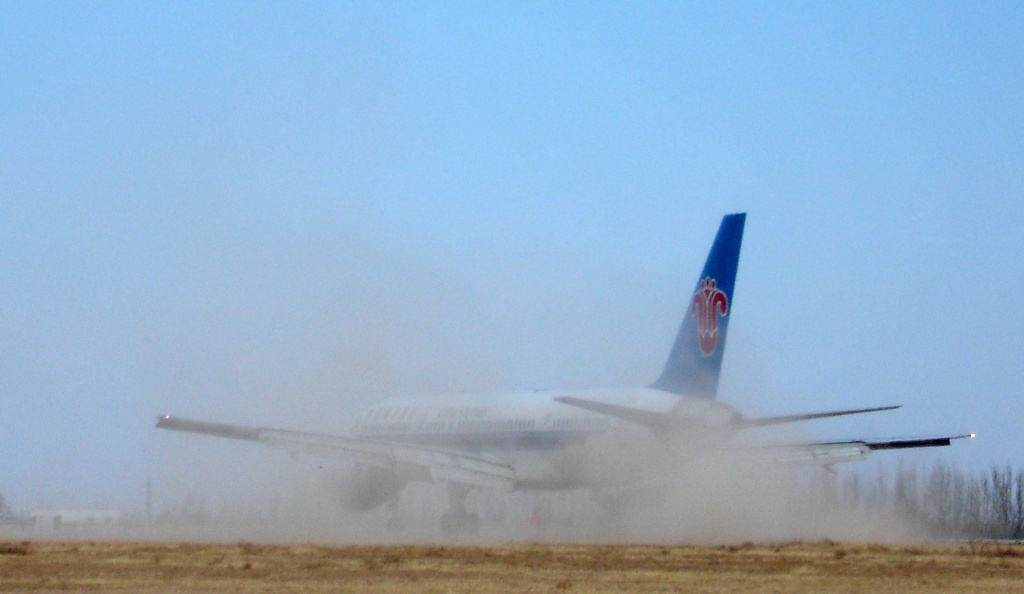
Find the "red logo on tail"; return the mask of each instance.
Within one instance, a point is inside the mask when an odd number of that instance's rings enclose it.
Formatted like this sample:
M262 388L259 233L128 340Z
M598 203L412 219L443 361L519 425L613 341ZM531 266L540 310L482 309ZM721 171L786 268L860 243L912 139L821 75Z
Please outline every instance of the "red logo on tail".
M728 315L728 297L724 292L718 289L716 280L706 276L700 283L691 300L689 311L697 320L697 342L702 353L706 356L713 354L717 346L718 338L718 317Z

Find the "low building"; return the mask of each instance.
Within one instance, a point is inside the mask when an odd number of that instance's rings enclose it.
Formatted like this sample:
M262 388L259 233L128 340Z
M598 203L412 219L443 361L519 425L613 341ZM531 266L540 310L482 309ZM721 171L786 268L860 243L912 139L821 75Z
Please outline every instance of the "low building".
M43 531L56 531L64 527L77 527L111 525L119 523L122 519L121 511L111 510L34 510L31 515L35 529Z

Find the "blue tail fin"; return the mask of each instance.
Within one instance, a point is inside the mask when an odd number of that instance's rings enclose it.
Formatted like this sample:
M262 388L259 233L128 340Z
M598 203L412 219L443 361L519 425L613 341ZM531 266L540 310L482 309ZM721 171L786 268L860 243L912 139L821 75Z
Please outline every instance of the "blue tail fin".
M745 212L724 216L694 292L690 298L686 314L662 374L650 387L660 390L714 400L717 389L729 318L733 304L733 293L745 219Z

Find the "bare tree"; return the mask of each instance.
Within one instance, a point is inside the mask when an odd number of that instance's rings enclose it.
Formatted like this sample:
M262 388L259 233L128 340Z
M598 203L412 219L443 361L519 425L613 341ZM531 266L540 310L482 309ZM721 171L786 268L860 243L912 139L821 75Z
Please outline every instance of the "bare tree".
M859 481L854 477L843 482L837 501L852 507L871 506L892 511L923 528L933 536L943 538L970 538L1024 539L1024 472L1014 470L1010 467L995 467L977 474L965 473L945 464L937 464L926 470L901 464L895 470L879 468L872 481Z

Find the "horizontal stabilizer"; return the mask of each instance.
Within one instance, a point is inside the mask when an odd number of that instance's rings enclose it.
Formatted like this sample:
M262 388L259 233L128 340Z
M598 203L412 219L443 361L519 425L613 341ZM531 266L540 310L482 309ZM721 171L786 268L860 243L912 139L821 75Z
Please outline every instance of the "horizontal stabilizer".
M867 413L898 409L902 405L895 405L893 406L887 406L871 408L806 414L779 416L767 417L744 419L741 423L740 428L750 428L797 422L825 418Z
M655 431L664 431L670 429L672 425L672 415L606 403L569 396L554 397L553 400L583 409L628 421L648 428Z

